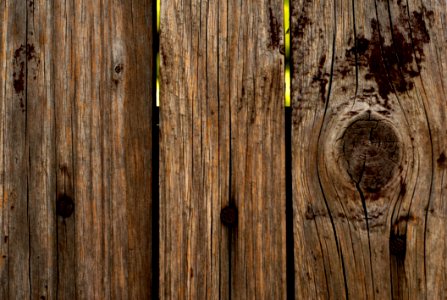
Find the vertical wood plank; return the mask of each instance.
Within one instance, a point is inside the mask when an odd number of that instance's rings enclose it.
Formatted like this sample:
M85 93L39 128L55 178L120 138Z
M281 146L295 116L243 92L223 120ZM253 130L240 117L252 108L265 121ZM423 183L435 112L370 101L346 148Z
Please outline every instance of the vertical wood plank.
M27 143L29 153L27 174L28 182L28 206L29 238L30 246L29 273L31 292L31 299L55 299L57 287L56 217L55 213L56 183L55 158L55 126L53 80L52 73L54 53L50 43L44 41L51 39L52 17L51 10L53 4L47 1L27 0L26 5L27 11L26 30L26 106L24 111L26 115Z
M73 173L75 214L76 298L109 298L138 299L150 297L151 267L151 131L154 72L153 46L154 18L151 2L146 0L136 1L79 1L74 3L71 14L73 27L71 38L66 40L72 50L71 55L73 60L72 81L67 82L74 95L72 102Z
M96 299L151 299L152 205L151 173L152 163L152 104L155 94L154 50L155 16L152 3L148 0L126 1L56 1L30 0L17 2L5 1L0 6L0 18L2 25L0 32L0 84L2 88L0 99L1 126L0 133L1 156L0 255L0 299Z
M0 151L2 155L0 155L0 164L1 168L0 173L0 195L1 199L0 206L0 285L0 298L8 298L8 287L9 283L8 270L8 246L7 244L9 239L8 232L8 224L9 206L7 200L7 196L5 197L6 188L5 179L5 160L4 156L5 146L5 136L6 128L5 117L2 117L0 124ZM2 24L0 32L0 86L2 87L0 95L0 112L1 116L4 116L6 109L6 96L5 89L9 76L5 76L7 68L7 66L11 66L12 60L8 61L6 58L11 50L9 48L12 46L7 42L8 34L8 15L6 5L0 5L0 19Z
M196 299L221 298L226 299L285 298L285 227L284 126L282 1L179 1L173 0L161 2L161 46L160 125L161 134L160 155L160 291L162 298L177 299ZM236 207L238 214L237 224L226 228L221 222L221 210L228 206Z
M419 0L399 1L357 1L337 0L321 2L294 0L292 4L292 104L293 108L292 138L295 268L297 298L375 298L380 299L445 298L446 243L445 238L445 160L446 112L445 99L446 67L446 4L442 1Z
M1 59L0 83L1 87L1 109L2 117L1 126L2 138L1 142L2 152L1 176L2 188L1 222L1 243L0 274L2 283L0 289L2 298L8 299L25 299L30 297L31 289L29 273L30 269L30 224L28 206L28 182L29 178L28 173L29 152L27 142L27 130L26 111L27 107L26 90L27 77L26 70L26 31L27 1L3 1L0 6L2 26L0 47Z
M53 4L52 10L53 20L51 48L58 55L53 58L54 62L52 70L52 77L54 81L55 123L57 124L55 132L56 154L55 160L56 182L56 204L60 204L60 208L66 208L61 212L56 209L57 217L56 223L57 237L57 299L75 299L77 286L76 277L76 271L75 218L72 211L77 208L74 197L74 120L74 105L73 101L76 90L74 79L75 59L74 55L73 34L75 30L73 13L74 13L73 2L58 1ZM63 212L63 216L58 215Z

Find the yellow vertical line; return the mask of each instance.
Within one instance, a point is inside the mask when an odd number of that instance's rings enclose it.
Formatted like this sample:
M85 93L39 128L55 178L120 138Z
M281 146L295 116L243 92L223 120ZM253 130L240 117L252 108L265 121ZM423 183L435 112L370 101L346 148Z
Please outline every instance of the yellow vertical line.
M284 77L285 83L285 106L288 107L290 106L290 75L291 77L290 70L290 52L291 54L290 47L290 19L289 0L284 0L284 21L285 43L285 70L284 74L285 78Z

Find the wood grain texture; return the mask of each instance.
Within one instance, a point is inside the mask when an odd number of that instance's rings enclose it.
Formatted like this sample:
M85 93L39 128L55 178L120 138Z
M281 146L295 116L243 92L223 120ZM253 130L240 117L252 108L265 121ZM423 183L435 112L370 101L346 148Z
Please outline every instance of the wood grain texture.
M359 1L334 0L328 1L293 0L292 5L292 58L293 64L292 87L292 142L295 264L295 289L298 299L352 298L357 299L442 299L447 297L446 254L446 150L447 23L447 6L445 1L416 0L398 1L367 0Z
M0 83L1 89L0 98L2 119L1 124L1 199L1 235L0 280L1 284L0 291L0 297L4 299L25 299L31 296L30 260L30 220L28 212L29 194L29 164L30 160L27 135L27 122L26 115L27 97L26 92L27 74L26 69L27 65L26 48L26 18L27 6L26 1L3 1L0 6L1 30L0 54L1 58Z
M43 40L51 36L52 14L48 13L51 7L48 1L35 1L25 1L27 10L26 17L26 41L22 54L25 60L26 84L25 90L26 94L26 103L22 112L26 119L26 136L29 155L27 172L21 175L27 177L27 184L28 194L27 211L29 226L29 271L31 299L55 299L57 295L57 252L56 245L57 237L55 207L56 176L55 167L56 148L55 133L57 126L55 122L55 96L51 84L53 80L51 71L53 67L53 59L54 53L52 47Z
M282 1L203 1L199 0L183 1L171 0L161 2L161 33L160 140L160 294L162 299L252 299L256 298L283 299L286 292L285 221L284 122ZM238 210L237 224L227 228L221 222L221 210L229 205ZM223 217L229 223L230 215Z
M0 222L1 226L0 299L147 299L151 297L152 207L151 171L152 165L152 102L155 94L154 49L155 17L152 4L149 0L125 1L58 1L31 0L27 1L4 1L0 6L0 52L1 120L0 140L1 190Z

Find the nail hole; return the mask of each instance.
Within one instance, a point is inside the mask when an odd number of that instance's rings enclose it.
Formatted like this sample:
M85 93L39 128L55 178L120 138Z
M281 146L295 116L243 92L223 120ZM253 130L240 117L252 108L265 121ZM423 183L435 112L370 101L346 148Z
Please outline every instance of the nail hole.
M236 225L237 223L238 216L238 212L236 207L232 205L231 205L224 207L221 211L221 216L220 214L221 220L221 222L225 225L229 227L232 227Z
M390 251L391 255L402 258L405 256L406 250L406 238L404 235L400 235L392 234L390 238Z

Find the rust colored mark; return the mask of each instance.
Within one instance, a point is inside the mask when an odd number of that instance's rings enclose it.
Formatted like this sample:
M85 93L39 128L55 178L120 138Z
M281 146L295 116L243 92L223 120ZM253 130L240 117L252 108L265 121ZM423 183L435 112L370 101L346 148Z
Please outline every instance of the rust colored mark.
M384 30L376 19L371 19L372 35L370 41L363 36L357 36L356 41L354 46L346 51L346 62L350 65L357 63L359 67L365 67L368 71L365 77L366 80L374 80L378 88L378 94L385 100L384 107L390 109L388 102L389 95L392 93L403 93L413 89L414 85L412 78L420 75L421 67L421 63L424 58L424 54L423 49L424 45L430 42L430 37L425 22L423 13L414 11L411 15L410 20L402 11L397 23L392 27L392 40L390 45L386 45L380 32ZM339 72L344 78L350 69L343 65Z
M13 85L15 90L17 94L23 93L25 88L25 58L26 50L24 45L21 45L19 48L14 51L14 64L13 81Z
M365 38L362 36L357 37L357 38L354 46L346 51L346 57L351 58L352 58L356 55L354 54L360 55L364 55L367 51L369 47L370 41Z
M16 92L16 93L20 93L24 91L24 72L23 67L24 69L24 63L21 63L21 68L18 75L17 74L15 71L13 75L14 77L13 85Z
M24 92L25 88L26 61L36 60L36 53L35 48L33 44L27 44L26 47L22 45L14 51L14 62L13 67L14 65L13 78L13 85L15 90L18 95ZM21 108L24 109L23 103L21 103ZM23 101L23 99L20 100Z
M36 59L37 56L36 55L35 46L32 44L28 44L27 47L27 52L26 50L27 56L28 61L35 59Z

